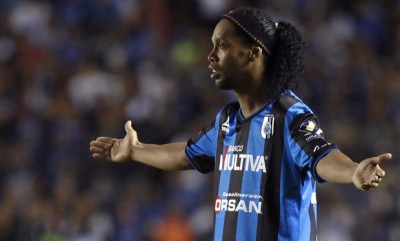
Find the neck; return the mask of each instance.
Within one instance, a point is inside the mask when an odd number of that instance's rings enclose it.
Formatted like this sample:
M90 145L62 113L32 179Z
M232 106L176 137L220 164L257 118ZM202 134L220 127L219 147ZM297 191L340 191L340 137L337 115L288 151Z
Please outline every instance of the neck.
M241 76L237 78L245 79L247 81L241 81L242 85L241 88L236 88L235 92L242 111L243 116L247 118L249 116L256 112L273 97L266 93L264 85L264 70L265 72L264 63L264 59L262 54L256 60L249 63L247 75Z
M253 114L258 111L261 107L269 101L272 97L267 95L266 95L261 89L251 94L246 94L236 93L240 107L241 107L243 116L247 118L249 116Z

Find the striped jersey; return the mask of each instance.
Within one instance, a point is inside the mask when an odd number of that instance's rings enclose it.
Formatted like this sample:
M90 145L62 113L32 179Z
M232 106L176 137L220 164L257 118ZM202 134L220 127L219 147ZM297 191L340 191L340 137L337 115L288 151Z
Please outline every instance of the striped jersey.
M323 182L316 172L316 165L321 158L332 150L338 150L335 145L325 141L318 120L309 107L302 102L292 91L287 90L274 99L267 103L254 114L246 118L242 114L238 102L231 103L219 111L214 122L189 140L186 149L186 154L189 162L194 168L203 173L214 171L214 205L215 209L214 220L214 241L295 241L316 240L316 181Z

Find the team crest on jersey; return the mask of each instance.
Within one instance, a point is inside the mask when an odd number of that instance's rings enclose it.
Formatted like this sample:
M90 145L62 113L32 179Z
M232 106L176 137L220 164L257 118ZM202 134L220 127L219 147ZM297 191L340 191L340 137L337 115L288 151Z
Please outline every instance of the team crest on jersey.
M228 135L230 127L229 122L229 118L230 120L229 115L227 119L222 125L221 128L221 132L226 135L227 133Z
M261 130L261 134L264 139L268 139L272 137L274 133L274 123L275 119L274 114L267 114L264 118Z

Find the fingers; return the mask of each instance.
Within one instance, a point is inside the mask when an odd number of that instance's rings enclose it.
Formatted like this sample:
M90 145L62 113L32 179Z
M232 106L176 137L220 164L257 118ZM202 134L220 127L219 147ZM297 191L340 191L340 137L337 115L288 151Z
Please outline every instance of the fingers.
M373 182L377 182L379 183L385 175L385 171L384 170L380 168L379 164L381 164L386 161L391 159L392 158L392 154L390 153L385 153L373 159L372 162L375 166L376 164L375 171L376 169L375 175L372 181Z
M358 184L357 187L365 191L367 191L371 188L375 188L379 187L379 186L382 181L384 176L385 176L385 172L380 166L380 164L384 163L384 162L389 160L393 157L391 153L385 153L375 157L369 158L362 162L360 171L357 175L362 185Z
M130 143L134 145L139 145L141 144L138 138L137 132L132 128L132 124L131 121L127 121L125 124L125 130Z
M385 171L378 166L377 165L378 171L377 169L376 176L377 176L381 178L385 176Z
M368 191L371 187L371 186L367 184L363 184L361 187L362 190L364 191Z
M106 149L99 147L93 145L93 147L91 144L90 149L90 151L94 153L106 154L104 153L106 153Z
M122 139L118 139L107 137L99 137L95 140L90 142L90 150L94 158L105 158L112 161L116 161L125 160L128 158L130 145L133 143L140 144L137 138L137 134L135 130L131 127L131 121L126 121L125 126L126 136Z
M131 121L130 120L126 122L125 125L125 130L127 134L132 134L134 131L131 125Z
M375 188L379 187L379 185L382 180L382 176L379 176L377 173L372 179L371 181L367 183L362 185L362 189L365 191L367 191L371 188Z
M100 137L96 138L95 142L103 143L104 144L108 144L106 143L113 145L117 139L108 137Z
M109 159L111 158L111 154L109 149L104 149L96 147L91 146L90 149L90 150L92 153L92 157L97 158L104 158Z
M375 188L379 187L380 181L374 181L370 182L371 183L361 185L361 189L364 191L367 191L371 189L371 188Z
M367 191L371 188L377 188L385 175L385 170L381 169L379 165L392 158L392 156L390 153L386 153L370 159L371 160L370 162L373 166L371 172L371 176L366 180L370 179L367 182L361 185L362 190Z
M92 152L92 156L95 158L100 158L111 159L111 149L116 141L117 139L106 137L99 137L95 140L90 142L90 151Z
M378 165L384 163L386 161L390 160L392 158L392 154L390 153L385 153L383 154L378 156L372 160L372 163Z
M376 188L377 188L382 180L382 178L377 176L376 175L376 179L371 182L370 185L371 187Z
M114 144L117 140L117 139L106 137L99 137L95 140L91 142L90 141L90 146L94 146L96 147L110 149Z
M382 181L382 177L381 177L377 175L376 174L373 180L372 180L370 185L374 187L378 187L380 182Z

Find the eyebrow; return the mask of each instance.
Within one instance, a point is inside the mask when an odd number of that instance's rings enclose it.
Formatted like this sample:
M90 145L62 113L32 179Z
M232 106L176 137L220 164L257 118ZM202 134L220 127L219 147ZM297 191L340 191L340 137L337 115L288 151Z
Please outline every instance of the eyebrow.
M212 42L214 43L214 41L217 42L222 42L220 41L227 42L227 39L222 37L217 38L213 38L212 36L211 41Z

